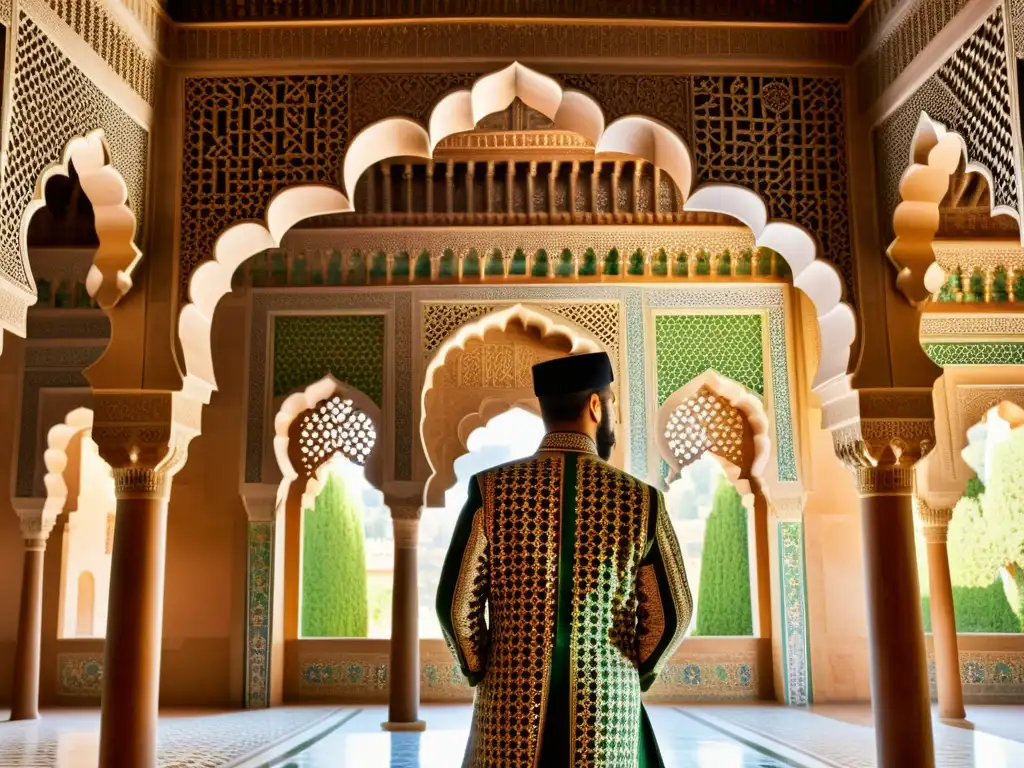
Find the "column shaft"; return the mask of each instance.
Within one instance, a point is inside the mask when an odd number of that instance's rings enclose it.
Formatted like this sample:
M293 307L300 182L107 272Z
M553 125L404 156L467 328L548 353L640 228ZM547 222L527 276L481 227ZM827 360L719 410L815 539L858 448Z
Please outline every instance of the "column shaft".
M102 713L99 768L156 768L158 708L167 520L167 499L151 497L118 498L103 673Z
M946 539L944 533L939 541L928 535L927 548L930 594L931 621L940 717L947 719L961 719L965 717L960 671L957 634Z
M395 545L395 561L392 600L392 625L389 673L389 717L383 728L389 730L422 730L425 726L418 716L420 693L420 663L418 625L417 542L418 520L395 519L394 523Z
M39 717L39 688L42 618L43 569L45 542L28 540L25 547L18 631L14 667L11 720L31 720Z
M912 502L909 495L881 495L862 496L861 503L865 561L872 698L879 768L935 768L926 656L918 584L916 575Z

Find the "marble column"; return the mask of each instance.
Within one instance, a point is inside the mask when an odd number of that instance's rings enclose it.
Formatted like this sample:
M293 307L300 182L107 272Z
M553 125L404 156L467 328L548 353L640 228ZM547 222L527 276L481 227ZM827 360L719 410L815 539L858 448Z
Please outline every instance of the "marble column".
M173 477L186 462L189 441L199 433L202 404L178 392L156 391L103 392L94 384L94 422L92 435L101 456L112 468L116 499L116 511L103 668L99 757L99 768L157 768L157 735L168 505Z
M60 511L60 507L54 514L41 499L15 499L15 508L20 518L24 544L24 555L17 640L14 663L11 715L11 721L37 719L39 715L39 689L43 596L43 567L46 542Z
M392 625L388 679L389 683L389 706L388 721L382 724L383 729L390 731L423 731L426 723L419 719L420 679L420 664L418 618L419 603L418 584L418 531L420 512L420 503L393 503L388 503L393 518L395 557L392 602Z
M873 714L878 768L935 768L928 673L916 566L913 509L914 467L933 447L935 438L931 388L855 390L825 405L822 422L831 430L837 455L853 471L861 506Z
M171 477L153 469L114 469L117 503L104 660L99 765L103 768L148 768L156 764L158 707L162 633L167 516Z
M953 510L949 508L932 507L922 499L917 499L917 513L922 524L927 550L932 634L936 673L936 680L940 717L947 719L964 719L966 715L963 698L953 597L947 548L947 536Z

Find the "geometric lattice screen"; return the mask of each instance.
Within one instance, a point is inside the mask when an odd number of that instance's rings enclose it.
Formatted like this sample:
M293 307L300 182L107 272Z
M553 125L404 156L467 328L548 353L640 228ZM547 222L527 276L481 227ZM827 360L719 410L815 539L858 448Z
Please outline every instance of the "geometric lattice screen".
M364 465L372 451L377 439L376 430L372 420L362 411L355 407L353 401L336 395L323 403L315 410L305 416L301 424L299 445L304 469L309 477L314 476L317 468L337 453L359 465Z
M737 467L742 467L745 419L741 412L704 385L696 394L679 405L671 415L665 427L665 436L673 456L682 468L698 460L708 451L712 451Z

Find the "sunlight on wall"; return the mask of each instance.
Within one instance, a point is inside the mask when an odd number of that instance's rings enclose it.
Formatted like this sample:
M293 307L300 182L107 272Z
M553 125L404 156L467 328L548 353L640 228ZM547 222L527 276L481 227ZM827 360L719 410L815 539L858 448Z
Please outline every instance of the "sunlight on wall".
M442 638L435 610L435 601L441 569L458 516L467 500L469 483L474 474L500 464L533 455L545 434L541 417L519 408L514 408L495 417L484 426L474 430L467 440L468 453L458 458L454 464L457 484L446 492L444 508L425 509L420 523L419 544L419 617L420 636L424 638Z
M702 634L697 631L700 607L699 597L705 545L705 534L720 483L728 482L727 476L718 460L708 453L685 468L677 479L672 482L665 494L665 499L673 525L682 549L687 575L694 601L694 615L688 634ZM748 593L751 588L751 573L756 572L748 561L746 574L729 571L715 575L720 580L735 577L745 579ZM749 552L747 540L736 540L736 560L741 561L744 552ZM735 631L728 633L748 635L753 633L752 624L750 630ZM748 539L751 535L749 518L746 522Z
M59 632L60 638L101 637L105 635L113 537L113 524L116 502L112 473L108 465L99 455L97 447L87 432L81 438L79 474L79 493L75 510L70 512L64 530Z
M339 523L314 530L306 527L306 517L311 511L303 510L302 562L300 568L303 580L300 599L300 630L303 637L326 636L357 636L375 638L389 638L391 634L391 603L394 566L394 541L390 512L384 504L383 495L366 480L363 468L337 454L321 469L322 497L332 480L341 493L333 509L316 510L328 514L355 514L362 529L365 563L366 631L358 633L308 633L304 630L311 618L306 611L306 600L316 586L307 583L307 576L328 585L340 576L341 583L350 577L344 575L345 565L332 552L330 543L324 549L324 530L336 533L344 529ZM314 551L319 559L316 563L306 561L307 551ZM362 592L363 584L357 579L352 579L352 586ZM311 536L322 537L314 541ZM340 605L344 600L335 601Z

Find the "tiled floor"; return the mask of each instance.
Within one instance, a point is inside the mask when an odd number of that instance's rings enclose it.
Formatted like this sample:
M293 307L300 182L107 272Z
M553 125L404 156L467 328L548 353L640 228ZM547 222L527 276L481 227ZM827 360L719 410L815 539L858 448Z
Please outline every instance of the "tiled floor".
M360 713L349 722L299 754L275 764L281 768L356 768L460 768L467 739L468 707L451 707L429 709L425 714L430 728L422 734L390 734L379 731L383 711L367 710ZM745 746L671 708L657 707L650 710L652 722L658 734L660 747L669 768L783 768L789 765Z
M289 707L253 712L209 713L169 713L160 721L160 768L458 768L466 744L470 707L425 707L428 730L421 734L381 732L380 723L387 717L384 708ZM874 768L874 737L866 707L818 708L813 711L766 706L649 707L650 713L668 768ZM66 710L47 713L43 720L30 723L0 723L0 768L95 768L98 742L98 711ZM968 708L977 730L936 724L937 768L1024 768L1024 709L1009 707Z

